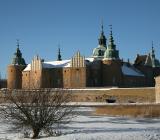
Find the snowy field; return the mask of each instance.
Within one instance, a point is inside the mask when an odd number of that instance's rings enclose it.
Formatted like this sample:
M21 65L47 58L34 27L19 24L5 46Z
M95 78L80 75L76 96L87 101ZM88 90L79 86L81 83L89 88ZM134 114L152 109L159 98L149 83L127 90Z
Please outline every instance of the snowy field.
M88 107L82 107L77 110L78 114L76 118L73 119L71 123L64 126L59 130L62 132L62 135L57 137L48 137L50 138L44 137L40 139L42 140L160 140L160 119L134 118L117 117L97 116L92 114L93 109L92 109ZM21 133L22 132L10 131L9 132L10 125L5 122L2 119L0 122L0 140L30 140L28 139L24 139Z

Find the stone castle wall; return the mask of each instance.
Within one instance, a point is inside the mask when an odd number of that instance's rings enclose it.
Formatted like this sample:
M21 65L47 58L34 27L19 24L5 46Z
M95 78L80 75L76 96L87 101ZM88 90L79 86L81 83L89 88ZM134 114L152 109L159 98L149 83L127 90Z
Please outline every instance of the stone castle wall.
M103 63L102 74L103 72L102 82L103 80L103 86L121 86L122 84L122 74L121 67L121 63L120 61L108 60L104 60Z
M156 99L156 103L160 103L160 76L159 76L155 78L156 83L155 87Z
M33 71L25 71L23 72L22 81L22 89L30 89L47 88L63 88L61 87L70 88L77 88L86 87L86 68L84 67L85 68L81 67L83 68L65 68L45 69Z
M68 88L77 88L86 87L86 67L80 67L76 68L65 68L63 71L63 87Z
M40 88L41 86L41 71L24 71L26 72L22 72L22 87L23 89L27 89Z
M126 87L138 87L136 86L143 87L147 85L145 84L144 83L146 82L145 77L139 76L141 77L136 76L138 77L134 76L135 77L127 75L126 75L124 76L123 77L123 81L122 82L125 88Z

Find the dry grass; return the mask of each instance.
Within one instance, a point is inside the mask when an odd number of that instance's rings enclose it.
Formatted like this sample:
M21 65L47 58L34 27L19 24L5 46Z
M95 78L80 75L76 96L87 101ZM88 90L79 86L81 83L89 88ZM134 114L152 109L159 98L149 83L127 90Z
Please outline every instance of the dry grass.
M118 116L123 116L140 117L160 117L160 104L142 105L137 105L133 104L135 105L111 105L99 107L96 107L96 109L95 114L97 115L101 115Z
M70 91L74 94L72 94L72 101L75 102L105 102L106 100L107 99L111 97L111 96L115 98L117 103L127 103L131 101L134 102L138 103L151 102L155 102L155 88L128 88L130 89L124 88L120 88L114 89L115 88L108 90L74 90ZM5 91L4 90L0 90L0 102L3 102L3 95ZM6 92L11 92L11 90L10 90ZM22 90L25 92L28 90Z
M103 90L83 91L72 91L73 94L74 92L73 97L74 101L81 102L105 102L105 100L111 96L116 98L116 102L119 103L128 103L130 101L136 102L137 103L152 102L152 103L155 102L155 88L132 88L128 89L123 88L120 88L116 89L112 89L103 91Z

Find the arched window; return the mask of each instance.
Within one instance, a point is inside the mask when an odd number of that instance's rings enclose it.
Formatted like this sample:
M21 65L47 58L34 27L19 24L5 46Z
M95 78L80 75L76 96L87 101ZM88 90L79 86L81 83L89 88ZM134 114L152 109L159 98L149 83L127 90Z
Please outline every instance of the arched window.
M99 50L98 52L98 56L102 56L102 50Z

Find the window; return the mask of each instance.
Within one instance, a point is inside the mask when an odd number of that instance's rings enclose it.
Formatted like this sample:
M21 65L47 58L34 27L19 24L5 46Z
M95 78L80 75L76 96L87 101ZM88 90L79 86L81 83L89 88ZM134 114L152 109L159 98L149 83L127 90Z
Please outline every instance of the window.
M102 56L102 50L99 50L98 52L98 56Z

